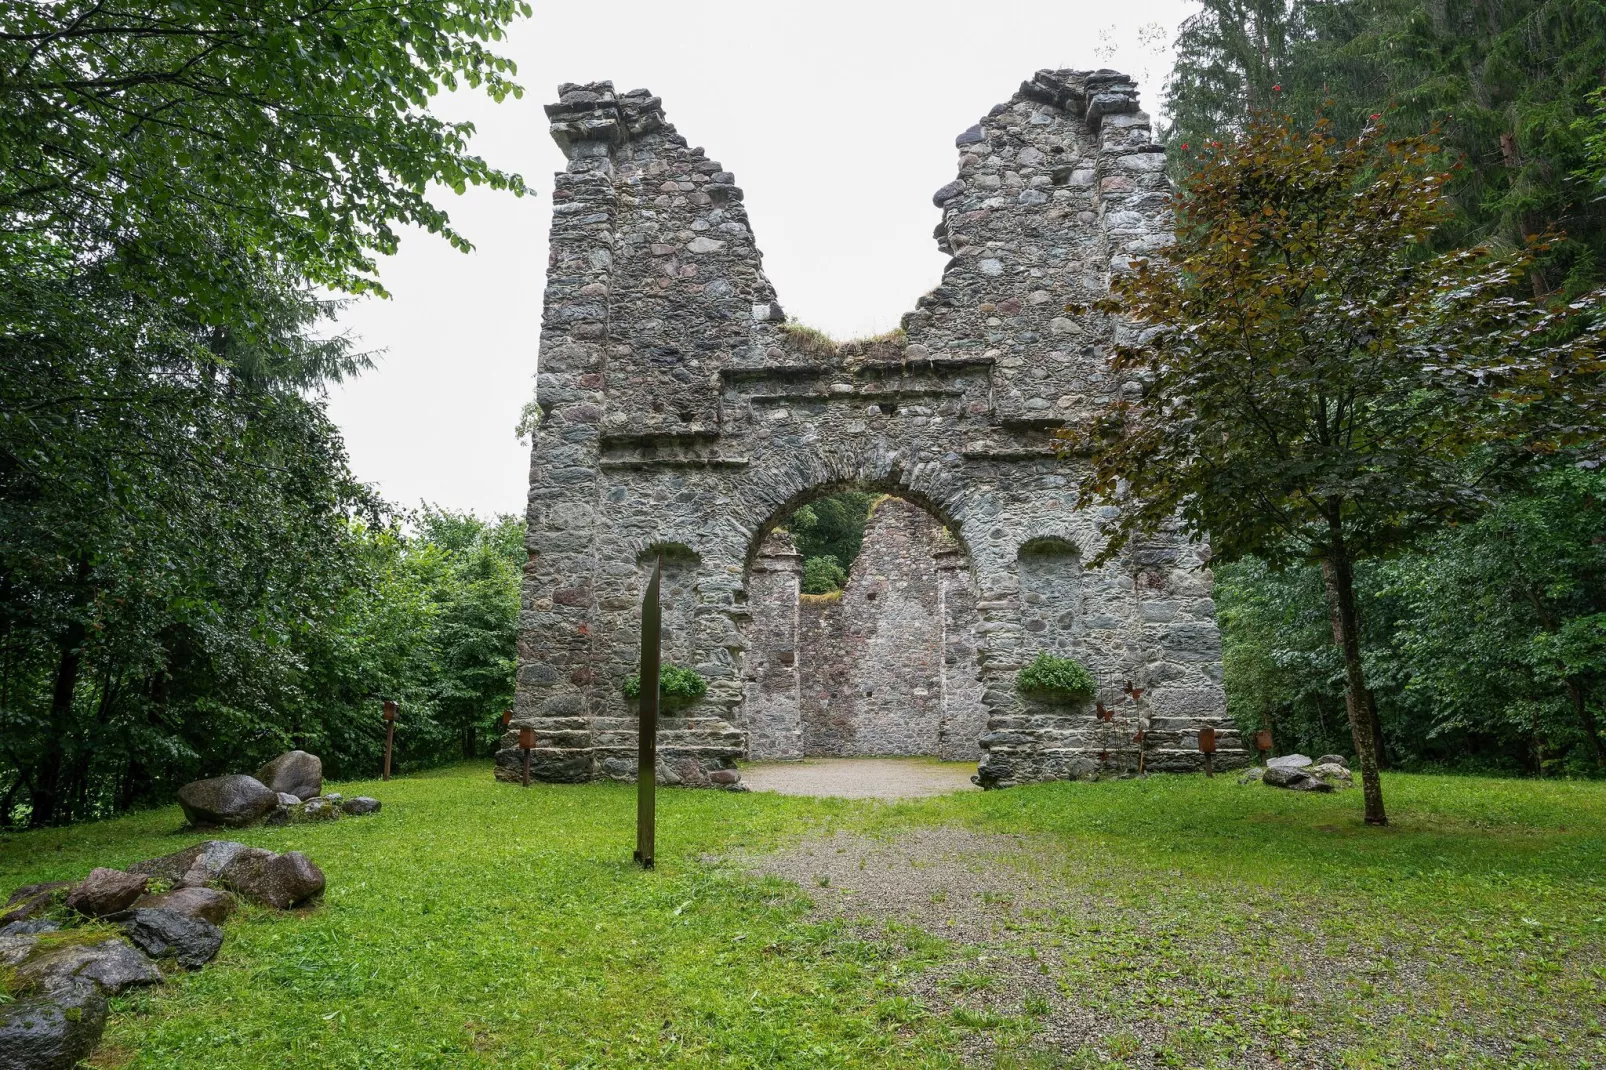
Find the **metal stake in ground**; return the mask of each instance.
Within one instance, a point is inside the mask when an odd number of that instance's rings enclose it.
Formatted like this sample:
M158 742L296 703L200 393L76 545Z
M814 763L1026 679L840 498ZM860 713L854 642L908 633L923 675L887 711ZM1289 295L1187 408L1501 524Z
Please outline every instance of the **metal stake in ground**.
M655 851L655 799L656 737L660 695L660 665L661 609L659 604L661 564L661 557L655 563L654 570L643 602L642 616L640 674L640 716L637 771L638 793L637 843L634 858L644 868L653 868Z
M383 775L382 779L387 782L391 777L392 756L396 717L397 717L397 704L391 700L386 700L383 704L383 710L382 717L386 724L386 741L384 759Z
M531 754L534 744L534 736L533 729L529 727L520 728L519 745L523 753L522 778L522 786L526 788L530 785Z
M1199 749L1204 756L1206 777L1213 777L1213 759L1217 746L1216 730L1208 726L1200 730L1198 741Z

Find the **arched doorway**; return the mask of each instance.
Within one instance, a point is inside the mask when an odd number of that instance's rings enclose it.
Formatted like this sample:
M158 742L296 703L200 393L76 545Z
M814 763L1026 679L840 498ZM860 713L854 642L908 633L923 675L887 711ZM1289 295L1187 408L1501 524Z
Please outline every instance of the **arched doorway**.
M838 590L812 593L804 588L804 559L786 528L776 528L765 537L748 570L747 599L751 617L744 629L743 698L739 722L747 736L747 758L931 756L979 762L987 717L976 667L977 648L975 590L965 549L947 526L917 503L885 495L871 505L860 547Z

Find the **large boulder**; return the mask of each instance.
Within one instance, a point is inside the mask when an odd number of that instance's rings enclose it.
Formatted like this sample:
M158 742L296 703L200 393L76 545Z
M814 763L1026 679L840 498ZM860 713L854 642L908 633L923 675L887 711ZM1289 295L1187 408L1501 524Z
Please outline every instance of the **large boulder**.
M191 825L220 825L232 827L244 827L260 820L277 806L277 793L252 776L230 775L188 783L179 790L179 803Z
M1317 758L1314 764L1318 766L1328 764L1334 764L1349 769L1349 764L1343 756L1335 754L1328 754Z
M81 982L93 982L110 994L116 994L131 986L162 983L163 978L155 965L121 937L113 937L95 944L64 944L35 955L16 969L14 977L18 987L25 990L34 989L47 993L63 990Z
M145 875L130 873L108 868L96 868L65 898L66 906L88 917L95 918L125 910L145 892L148 879Z
M361 816L380 812L382 805L380 801L371 797L360 796L344 801L341 805L341 809L346 815Z
M50 910L58 898L64 897L75 886L74 882L47 882L19 887L11 894L0 917L0 926L40 916Z
M325 889L324 874L300 852L288 852L282 855L255 848L248 848L237 856L222 873L222 882L248 901L264 904L283 910L312 899Z
M226 892L211 888L185 885L160 894L141 896L133 905L133 910L164 910L186 917L200 919L218 926L231 915L236 907L234 898Z
M1268 768L1302 769L1314 764L1310 757L1297 753L1271 758L1267 763Z
M322 775L321 758L299 749L283 753L269 762L258 771L256 779L275 792L293 795L301 801L320 795L322 788Z
M92 983L82 982L51 992L0 1005L0 1070L70 1070L90 1055L102 1036L108 1013L107 1002Z
M141 951L155 959L174 957L179 965L189 969L198 969L216 955L223 941L221 928L209 921L163 909L134 909L119 921L126 935Z
M137 863L129 867L129 872L146 875L154 879L163 880L177 887L204 886L220 878L223 871L240 853L252 849L235 841L208 840L177 852Z
M1273 766L1268 766L1262 778L1262 783L1268 786L1300 791L1332 792L1333 786L1311 775L1305 769Z

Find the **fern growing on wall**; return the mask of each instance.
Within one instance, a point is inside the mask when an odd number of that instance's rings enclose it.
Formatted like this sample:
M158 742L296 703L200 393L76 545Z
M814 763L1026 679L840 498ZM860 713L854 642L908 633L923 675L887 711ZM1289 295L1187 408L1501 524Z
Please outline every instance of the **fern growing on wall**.
M1091 698L1097 690L1096 680L1088 670L1073 659L1040 652L1033 661L1017 673L1017 687L1021 692L1052 701L1079 702Z
M667 663L660 665L660 697L668 703L687 704L701 698L707 692L707 684L703 677L694 670ZM640 673L634 673L625 679L622 686L623 693L630 699L638 699L641 693Z

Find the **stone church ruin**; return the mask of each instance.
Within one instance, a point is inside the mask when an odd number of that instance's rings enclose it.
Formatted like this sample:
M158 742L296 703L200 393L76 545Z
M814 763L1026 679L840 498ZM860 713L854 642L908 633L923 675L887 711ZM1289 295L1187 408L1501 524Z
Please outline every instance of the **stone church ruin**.
M1224 713L1219 636L1199 549L1178 538L1135 544L1100 570L1083 566L1102 546L1105 508L1079 508L1076 459L1055 454L1052 433L1138 385L1114 380L1105 353L1125 324L1063 309L1106 294L1110 277L1170 241L1169 186L1133 81L1115 72L1041 71L957 139L959 175L936 192L938 245L951 256L940 282L888 338L827 348L790 327L764 270L734 176L676 132L648 91L615 92L610 82L562 86L547 115L569 165L557 177L540 355L516 707L498 757L497 776L519 778L518 729L534 729L533 775L549 782L635 777L636 711L621 689L638 659L639 605L655 559L663 562L664 657L705 677L707 694L661 721L658 775L669 784L738 787L743 758L915 753L978 759L978 780L988 788L1133 769L1200 769L1199 729L1216 728L1218 766L1243 762L1242 742ZM840 598L799 598L800 559L779 526L799 505L846 487L885 493ZM1084 704L1052 705L1016 691L1015 672L1042 650L1074 657L1094 673L1100 692Z

